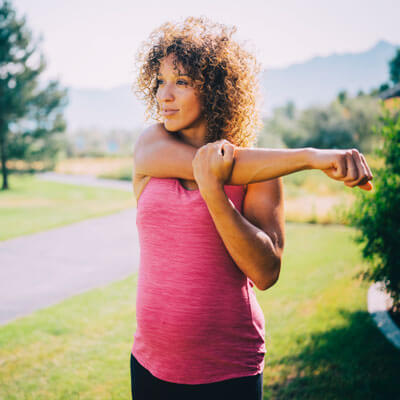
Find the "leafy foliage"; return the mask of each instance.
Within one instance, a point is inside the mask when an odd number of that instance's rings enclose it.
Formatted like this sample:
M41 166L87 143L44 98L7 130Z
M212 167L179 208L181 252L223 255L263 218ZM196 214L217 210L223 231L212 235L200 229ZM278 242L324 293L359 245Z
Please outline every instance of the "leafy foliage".
M400 112L394 113L386 110L381 118L383 122L381 129L376 130L384 139L382 148L376 149L376 153L385 160L385 165L374 172L374 191L370 192L359 191L354 207L349 213L350 224L360 229L356 241L363 244L362 254L364 258L370 261L370 268L362 273L364 279L376 282L381 280L394 301L394 309L400 310Z
M395 84L400 83L400 48L396 49L396 54L393 59L389 62L390 76L391 81Z
M263 137L268 138L272 136L279 136L285 145L290 148L308 147L323 148L356 148L363 152L368 153L377 145L372 128L379 114L379 99L360 93L358 97L350 98L345 91L341 91L335 100L325 106L315 106L302 110L295 110L293 103L288 103L282 107L275 109L272 118L266 121L264 130L261 134L260 143L268 146L267 139L263 140Z

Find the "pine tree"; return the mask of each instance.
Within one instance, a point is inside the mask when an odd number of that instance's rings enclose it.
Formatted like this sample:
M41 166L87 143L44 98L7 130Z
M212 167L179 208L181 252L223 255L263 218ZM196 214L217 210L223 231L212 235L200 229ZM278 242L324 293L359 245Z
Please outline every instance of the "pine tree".
M400 83L400 48L397 48L395 57L389 62L390 78L391 81L395 84Z
M60 147L60 141L56 134L60 134L65 131L66 124L62 115L62 108L66 105L67 97L67 89L60 90L58 81L52 80L43 88L39 88L39 78L46 66L43 54L37 55L37 43L33 43L31 31L26 27L26 18L17 19L16 13L9 0L0 0L0 153L3 182L2 189L8 189L8 171L6 165L7 160L11 159L38 160L53 158Z

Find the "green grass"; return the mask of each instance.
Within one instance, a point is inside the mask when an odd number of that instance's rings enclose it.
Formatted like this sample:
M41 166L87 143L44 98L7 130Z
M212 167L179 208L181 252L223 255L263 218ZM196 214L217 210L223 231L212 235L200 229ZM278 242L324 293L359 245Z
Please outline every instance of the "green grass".
M127 181L132 181L132 166L130 165L125 167L124 167L117 169L119 170L112 171L102 174L97 175L98 178L113 179Z
M266 364L264 372L264 399L393 399L399 397L398 374L400 367L400 352L395 350L375 326L367 311L366 297L368 285L355 278L356 273L365 267L361 260L358 247L352 240L355 231L346 227L287 223L286 228L286 240L284 257L280 277L276 285L264 292L256 290L258 300L264 312L266 323ZM130 399L129 359L135 327L135 305L137 278L135 274L124 280L71 298L59 304L37 312L0 328L0 398L9 400L20 399Z
M400 392L397 381L400 368L400 352L389 344L374 324L368 313L366 300L368 284L359 280L356 276L358 272L366 267L362 262L358 246L353 242L354 230L344 227L300 225L288 224L286 245L282 271L277 284L267 291L259 293L258 298L266 318L267 341L266 367L264 371L265 398L288 399L375 399L398 398Z
M20 399L63 399L67 400L80 399L129 399L129 367L130 347L135 326L135 320L136 274L123 281L73 297L47 309L38 311L27 317L21 318L5 326L0 328L0 398L9 400Z
M115 189L101 188L42 181L30 174L15 175L11 174L9 178L9 190L0 190L0 241L61 226L86 219L110 214L136 205L133 193L123 191Z

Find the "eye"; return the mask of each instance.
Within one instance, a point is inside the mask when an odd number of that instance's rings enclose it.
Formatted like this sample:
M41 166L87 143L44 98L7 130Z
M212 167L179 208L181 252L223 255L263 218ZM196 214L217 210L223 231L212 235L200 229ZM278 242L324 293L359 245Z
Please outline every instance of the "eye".
M157 79L156 82L157 86L158 85L163 82L161 79Z
M187 85L189 83L183 80L178 80L177 83L181 82L183 85Z

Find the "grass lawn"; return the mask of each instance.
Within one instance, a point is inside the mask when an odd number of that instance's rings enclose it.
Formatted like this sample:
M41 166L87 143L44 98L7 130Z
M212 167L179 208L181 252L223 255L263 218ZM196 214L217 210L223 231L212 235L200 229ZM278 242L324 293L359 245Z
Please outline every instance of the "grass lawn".
M365 267L360 259L358 246L351 240L355 231L345 227L287 223L285 253L280 277L276 285L264 292L256 290L257 297L265 315L267 351L264 375L264 399L399 399L398 374L400 370L400 352L390 345L375 326L367 311L366 296L368 285L355 278L356 272ZM135 303L137 278L136 274L124 280L77 296L18 320L0 328L0 399L91 399L130 399L129 360L135 326Z
M136 206L136 202L132 193L114 189L81 186L52 182L41 181L31 174L10 174L9 179L9 190L4 191L0 190L0 241L23 235L37 232L57 227L89 218L107 215L127 208Z

